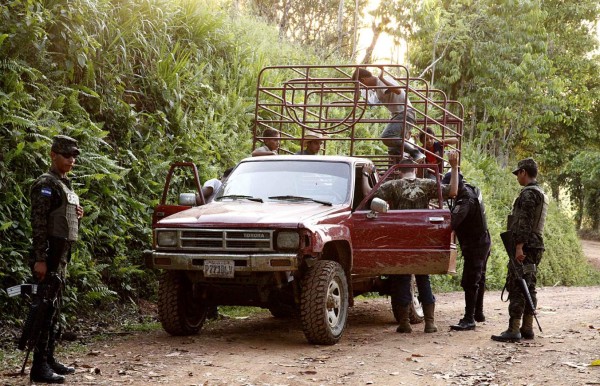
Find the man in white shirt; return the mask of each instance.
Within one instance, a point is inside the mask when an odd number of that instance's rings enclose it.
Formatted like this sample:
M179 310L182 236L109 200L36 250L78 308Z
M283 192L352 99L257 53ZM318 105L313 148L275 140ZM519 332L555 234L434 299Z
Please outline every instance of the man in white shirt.
M353 78L368 87L373 87L378 99L391 113L391 122L388 123L381 136L383 142L388 148L388 154L396 156L402 156L404 152L408 153L415 161L419 162L425 156L413 144L409 142L411 127L416 125L416 116L415 111L410 101L407 97L405 91L396 80L389 76L384 76L385 71L381 67L381 72L379 77L374 76L371 72L363 68L359 68L353 73Z

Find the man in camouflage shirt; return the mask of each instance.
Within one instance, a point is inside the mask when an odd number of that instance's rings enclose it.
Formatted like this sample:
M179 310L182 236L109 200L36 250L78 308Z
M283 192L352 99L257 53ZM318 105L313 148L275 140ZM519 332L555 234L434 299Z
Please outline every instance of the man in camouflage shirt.
M541 260L544 249L543 231L548 205L548 198L537 182L538 167L536 162L531 157L518 162L518 166L513 172L519 183L523 188L514 203L512 211L508 218L507 229L512 232L515 245L515 258L523 268L523 275L528 287L534 307L537 307L536 284L536 270ZM509 293L509 328L500 334L491 336L493 340L504 342L517 342L523 339L534 339L533 322L533 311L527 303L519 285L519 279L509 265L506 287ZM521 318L523 322L521 327Z
M414 161L405 159L399 163L404 166L399 169L401 175L400 179L388 181L381 185L373 197L382 199L388 203L391 210L414 209L428 209L430 200L438 198L438 192L437 181L426 178L417 178L415 172ZM399 291L392 298L398 300L398 312L399 325L396 332L403 333L412 333L409 316L409 307L412 301L411 292L411 275L393 275L389 278L397 285L393 285L394 291ZM438 331L434 321L435 299L431 289L429 275L415 275L420 300L422 304L425 318L425 325L424 332L429 333ZM444 199L456 196L458 189L458 153L450 152L448 158L451 168L451 179L449 185L442 185L442 195Z
M61 295L57 297L58 301L53 301L45 314L36 312L35 308L48 299L41 299L43 291L46 287L50 287L50 280L57 278L64 284L66 265L70 258L71 246L78 238L79 221L83 216L83 210L79 203L78 196L73 192L67 173L71 171L80 152L76 140L64 135L54 136L50 154L51 160L51 170L37 178L31 187L30 196L31 200L32 248L32 260L33 273L39 285L37 298L33 300L30 315L43 319L41 331L34 333L39 334L34 350L34 356L30 374L31 382L63 383L66 375L74 372L74 368L63 365L54 358L55 343L57 338L56 328L59 317Z

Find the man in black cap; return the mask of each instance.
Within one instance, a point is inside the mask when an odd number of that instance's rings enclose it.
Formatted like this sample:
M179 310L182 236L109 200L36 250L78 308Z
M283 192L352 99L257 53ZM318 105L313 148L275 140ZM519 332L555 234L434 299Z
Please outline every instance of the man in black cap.
M517 176L517 180L523 188L514 203L511 215L508 216L507 229L512 232L515 245L515 251L514 255L519 264L523 266L523 277L527 283L534 307L537 307L536 284L536 270L542 258L544 247L542 235L548 206L548 198L544 192L539 186L536 179L538 171L537 163L531 158L518 161L518 166L512 173ZM509 264L506 286L509 293L509 326L507 330L498 335L492 335L491 339L503 342L517 342L523 339L534 339L533 322L533 311L527 303L523 294L519 287L517 276L511 269Z
M455 231L461 247L464 263L461 285L465 294L465 310L464 317L456 324L451 326L452 330L462 331L475 329L476 323L485 321L483 310L483 303L485 288L485 276L487 260L490 252L491 242L486 219L485 208L481 192L478 188L465 182L463 176L459 173L458 194L451 207L451 227ZM441 181L445 184L450 184L451 173L447 173Z
M83 210L79 203L79 198L73 191L67 175L73 168L80 151L76 140L64 135L54 136L50 153L51 161L50 171L41 175L33 184L30 190L32 235L33 240L31 262L34 276L38 283L38 292L31 305L30 318L42 318L41 329L34 332L38 338L34 348L34 355L30 375L31 382L56 383L64 383L64 375L74 373L75 369L59 363L54 356L54 352L57 335L56 328L59 320L60 304L62 297L60 293L64 284L66 265L70 259L71 247L78 238L79 221L83 216ZM61 285L55 286L57 279ZM39 308L46 312L38 312Z

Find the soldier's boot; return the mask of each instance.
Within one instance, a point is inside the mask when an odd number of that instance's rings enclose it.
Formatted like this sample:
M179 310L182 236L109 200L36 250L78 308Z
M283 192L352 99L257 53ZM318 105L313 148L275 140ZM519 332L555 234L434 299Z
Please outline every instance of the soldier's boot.
M399 314L398 312L399 325L396 330L396 332L401 333L411 333L412 329L410 323L410 305L405 305L407 306L402 306L398 307Z
M478 289L477 294L477 298L475 306L475 311L474 318L476 322L485 322L486 318L483 312L483 304L484 300L485 286L481 285Z
M533 315L529 314L524 314L523 317L523 322L520 331L522 338L528 340L534 339L535 336L533 328L533 319L534 319Z
M474 330L476 326L474 318L475 306L477 294L475 290L465 290L465 312L464 317L460 320L458 324L452 325L449 327L453 330L460 331Z
M491 338L493 340L503 342L519 342L522 337L519 328L520 328L521 320L520 318L510 318L509 322L509 326L507 330L503 332L499 335L492 335Z
M65 365L57 361L53 356L49 356L47 362L48 366L50 367L53 372L59 375L67 375L72 374L75 372L75 368L70 366Z
M61 375L65 375L72 374L76 371L74 367L67 366L57 361L54 356L55 348L55 334L51 334L51 337L49 338L47 352L47 362L50 367L56 374Z
M40 353L34 353L33 361L30 373L30 379L32 383L39 383L60 384L64 383L65 377L61 375L55 373L49 365L46 356Z
M438 331L438 329L436 325L435 324L434 311L435 313L435 303L430 303L432 304L423 304L422 308L423 307L425 323L424 332L427 333L433 333Z

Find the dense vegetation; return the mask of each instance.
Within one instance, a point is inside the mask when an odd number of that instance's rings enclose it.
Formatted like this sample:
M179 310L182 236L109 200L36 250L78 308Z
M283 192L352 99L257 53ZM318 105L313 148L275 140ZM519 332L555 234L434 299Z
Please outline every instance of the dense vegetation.
M150 245L150 209L156 204L168 166L172 160L194 161L205 179L212 178L250 152L255 81L260 68L273 64L322 62L303 48L279 39L278 30L251 17L220 8L220 3L203 1L131 0L11 0L0 7L0 289L25 281L30 274L25 262L30 240L28 189L35 178L48 168L48 154L51 137L62 132L78 139L83 150L73 177L87 214L82 223L82 241L76 246L69 269L70 283L66 304L68 313L107 303L110 298L123 300L153 297L155 289L154 273L141 267L141 251ZM473 112L470 138L475 148L467 154L463 170L468 178L482 187L488 203L489 219L496 246L500 245L497 235L518 189L513 177L499 167L494 156L481 156L490 135L496 135L503 122L489 110L481 117ZM541 284L587 284L597 279L587 269L570 220L553 204L547 228L548 251L541 275ZM564 179L581 205L578 219L581 223L597 205L587 190L600 180L591 178L588 168L592 159L600 170L596 144L567 164L573 169ZM467 87L459 74L469 71L473 63L465 63L459 68L439 69L440 73L457 74L455 81L442 74L438 87L445 87L450 94L464 99L477 112L477 96L465 92L484 83L486 77ZM558 121L567 131L576 126L589 140L593 134L592 110L598 107L586 98L588 107L568 104L579 113L577 119ZM502 154L508 154L509 145L516 147L518 155L526 154L536 143L542 147L538 154L552 161L558 155L545 153L552 145L537 141L533 128L505 144ZM500 248L495 247L488 269L491 288L502 288L506 260ZM0 291L0 307L10 324L22 304ZM437 278L438 287L457 288L457 278ZM540 140L547 142L553 125L547 121ZM345 32L339 36L341 45L353 34ZM426 66L415 56L416 69ZM498 102L498 112L509 108ZM541 90L534 98L544 98ZM494 104L492 96L485 103Z

